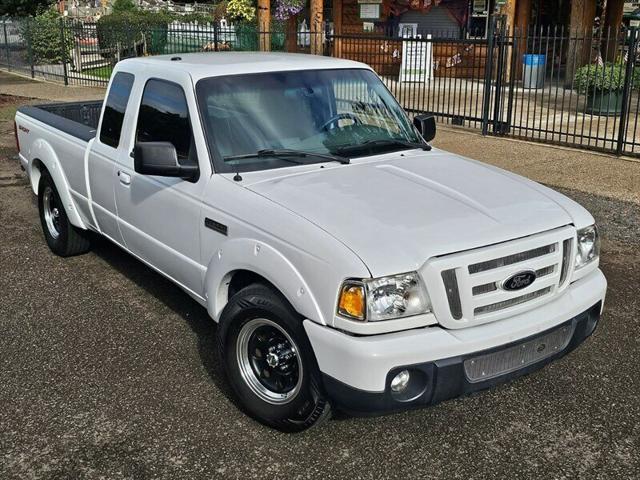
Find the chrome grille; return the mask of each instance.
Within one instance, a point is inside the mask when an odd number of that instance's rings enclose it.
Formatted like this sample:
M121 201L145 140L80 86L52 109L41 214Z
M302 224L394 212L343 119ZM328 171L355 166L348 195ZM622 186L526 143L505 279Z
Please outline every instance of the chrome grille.
M560 285L563 285L565 282L569 268L571 259L573 258L572 249L572 243L571 239L567 239L563 241L563 256L561 273L560 278Z
M575 324L560 327L544 335L499 351L494 352L465 360L464 365L465 374L468 380L473 383L488 380L520 369L549 357L565 349L573 335Z
M432 259L425 265L423 274L432 298L434 312L440 323L447 328L462 328L505 318L532 308L552 298L566 286L570 273L573 241L576 231L571 225L539 234L512 241ZM532 284L520 290L512 291L502 288L503 282L510 277L526 270L535 270L536 278Z
M538 270L536 270L536 277L539 278L552 274L555 270L556 265L552 265Z
M503 301L478 307L474 309L474 314L479 315L486 314L521 304L547 294L551 292L551 287L546 287L546 288Z
M554 252L556 248L556 244L546 245L547 246L537 248L511 255L471 265L468 268L470 274L473 274L506 266L532 259Z
M494 291L498 289L498 282L492 282L490 283L474 286L472 289L473 296L480 295ZM540 278L547 275L552 274L555 270L555 264L550 266L536 270L536 278Z
M498 287L496 282L492 282L490 283L484 284L472 287L472 293L474 296L479 295L497 290Z
M445 285L448 300L451 313L454 319L459 320L462 316L462 311L456 274L454 269L450 269L442 272L442 278Z

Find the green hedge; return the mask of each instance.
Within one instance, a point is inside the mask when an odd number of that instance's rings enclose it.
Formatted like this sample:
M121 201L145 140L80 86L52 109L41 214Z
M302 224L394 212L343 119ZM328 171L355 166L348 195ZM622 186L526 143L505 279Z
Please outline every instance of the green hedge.
M141 41L143 37L146 39L147 53L151 55L163 54L167 43L168 24L173 20L169 14L137 11L108 14L99 19L96 25L96 31L99 47L103 49L115 49L119 42L121 50L132 53L136 43ZM110 56L116 55L114 51Z
M62 20L61 16L54 10L50 9L32 18L27 18L21 21L20 28L22 36L31 44L31 53L34 64L61 64L64 59L69 60L70 51L73 47L73 37L65 27L63 36Z
M622 90L624 86L625 72L625 66L622 64L615 64L609 63L602 66L593 64L583 66L576 71L574 81L575 87L579 93L590 93L594 91L600 91L605 92Z
M257 25L250 23L240 23L235 26L236 41L234 45L234 50L239 51L259 51L259 36L260 36ZM285 47L285 39L286 35L284 29L273 23L270 31L271 49L273 51L284 51Z

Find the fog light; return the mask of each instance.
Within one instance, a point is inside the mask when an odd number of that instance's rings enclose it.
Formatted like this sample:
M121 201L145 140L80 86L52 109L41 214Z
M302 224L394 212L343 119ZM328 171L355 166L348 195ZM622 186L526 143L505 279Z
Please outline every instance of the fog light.
M391 390L394 392L400 392L404 391L407 387L409 383L410 379L410 374L408 370L402 370L392 379L391 384Z

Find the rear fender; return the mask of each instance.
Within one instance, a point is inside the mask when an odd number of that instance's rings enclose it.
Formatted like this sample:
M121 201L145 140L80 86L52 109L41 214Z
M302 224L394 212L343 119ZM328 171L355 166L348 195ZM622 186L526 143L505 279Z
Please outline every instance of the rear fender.
M228 300L228 289L229 283L234 273L239 270L248 270L265 278L279 290L291 304L295 310L306 318L313 319L325 325L325 321L315 297L302 276L292 263L279 251L273 247L263 242L246 238L230 239L214 254L209 264L205 277L205 290L207 298L207 307L209 314L214 320L218 321L221 313Z
M46 168L55 184L57 190L64 205L67 216L72 224L77 227L83 229L87 228L80 216L71 195L66 177L61 167L60 161L51 145L43 139L38 139L32 145L30 151L30 157L28 163L28 172L33 192L37 195L40 180L43 168Z

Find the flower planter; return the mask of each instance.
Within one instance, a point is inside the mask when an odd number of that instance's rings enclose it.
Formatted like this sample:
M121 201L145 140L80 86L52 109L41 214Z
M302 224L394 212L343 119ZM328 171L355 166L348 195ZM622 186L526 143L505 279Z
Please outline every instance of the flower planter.
M604 116L612 116L619 115L622 109L623 91L618 90L601 91L597 90L587 94L585 113Z

